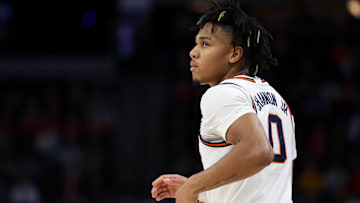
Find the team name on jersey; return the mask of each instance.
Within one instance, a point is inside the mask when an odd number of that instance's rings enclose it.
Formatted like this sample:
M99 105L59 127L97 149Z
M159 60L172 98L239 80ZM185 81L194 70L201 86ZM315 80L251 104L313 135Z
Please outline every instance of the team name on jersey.
M276 98L274 94L269 92L259 92L253 96L253 99L258 110L261 111L264 106L267 105L273 105L277 107L278 106Z

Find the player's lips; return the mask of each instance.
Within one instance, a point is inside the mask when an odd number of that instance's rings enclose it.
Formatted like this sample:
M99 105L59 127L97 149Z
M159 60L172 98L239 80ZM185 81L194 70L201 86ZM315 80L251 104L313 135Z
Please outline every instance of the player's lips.
M195 64L195 63L191 61L190 64L190 68L191 66L190 70L193 71L197 68L198 68L197 64Z

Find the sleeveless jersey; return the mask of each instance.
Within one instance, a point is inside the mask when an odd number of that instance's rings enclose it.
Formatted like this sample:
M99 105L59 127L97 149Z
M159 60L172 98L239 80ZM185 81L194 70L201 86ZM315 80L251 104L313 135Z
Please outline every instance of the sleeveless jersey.
M203 95L200 103L202 116L199 139L199 148L204 169L207 169L217 162L232 149L232 145L226 141L226 132L233 122L245 114L250 113L255 113L262 124L270 143L273 147L275 157L272 163L258 173L243 180L226 185L220 187L206 192L207 203L292 203L292 173L293 161L297 155L295 141L295 124L289 107L285 101L277 91L266 82L260 78L241 75L223 81L219 84L208 89Z

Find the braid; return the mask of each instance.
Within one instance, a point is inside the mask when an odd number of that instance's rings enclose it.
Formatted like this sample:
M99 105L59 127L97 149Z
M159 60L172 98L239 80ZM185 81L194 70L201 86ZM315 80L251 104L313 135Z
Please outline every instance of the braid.
M241 46L244 51L244 56L246 60L246 64L249 68L249 74L254 76L259 72L269 69L270 66L277 66L278 64L277 59L272 56L270 45L270 41L273 40L272 35L254 18L247 15L241 8L239 0L213 0L211 6L201 17L194 27L194 29L200 30L205 24L209 22L215 25L220 25L226 33L232 34L232 46Z

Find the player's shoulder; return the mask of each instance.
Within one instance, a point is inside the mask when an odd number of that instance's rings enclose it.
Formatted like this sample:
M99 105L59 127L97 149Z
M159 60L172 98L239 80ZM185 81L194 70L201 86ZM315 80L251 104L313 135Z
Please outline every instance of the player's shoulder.
M211 87L206 91L202 97L201 102L202 103L210 103L219 104L230 103L236 101L243 100L249 96L245 88L244 88L240 85L230 83L226 83L225 81L215 86Z
M234 83L231 82L231 80L224 80L223 82L219 83L219 84L209 88L205 93L204 96L207 97L222 97L231 96L235 94L237 93L235 92L242 91L240 90L244 88L241 85Z

